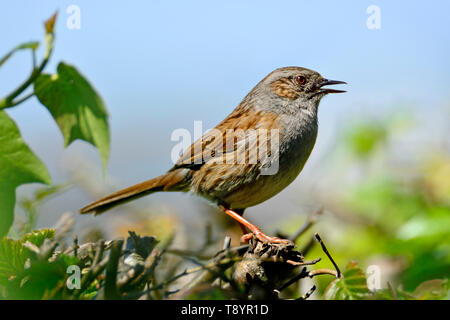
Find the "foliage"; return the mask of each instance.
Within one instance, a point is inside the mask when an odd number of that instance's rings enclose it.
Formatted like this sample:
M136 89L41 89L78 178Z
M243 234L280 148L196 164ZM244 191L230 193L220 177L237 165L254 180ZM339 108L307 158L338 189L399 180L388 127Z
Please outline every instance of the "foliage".
M448 280L430 280L422 283L412 292L407 292L400 288L395 289L391 286L387 289L382 289L371 291L368 288L366 275L356 262L350 261L343 273L343 278L336 279L331 282L326 289L323 298L329 300L370 300L374 299L381 300L428 300L445 299L449 288L448 284Z
M392 298L394 289L399 299L428 298L433 299L431 293L422 296L417 293L418 288L432 284L436 285L434 298L448 298L448 280L450 276L450 194L448 175L450 164L450 159L445 149L435 150L430 145L430 150L422 150L421 154L416 147L413 154L408 153L401 144L395 143L401 138L410 142L409 134L417 141L420 127L413 130L409 127L405 130L404 122L400 128L391 117L384 120L361 121L346 131L345 135L338 138L340 142L334 152L336 158L330 158L332 172L321 173L332 177L326 184L340 188L325 188L315 194L314 201L320 203L326 208L327 214L317 227L320 232L330 234L329 240L333 245L333 255L338 262L347 262L350 258L358 260L362 270L371 266L380 267L380 294L367 296L378 299ZM332 290L323 292L325 297L332 293L335 298L340 295L346 299L354 298L348 291L344 281L336 280L332 287L323 279L318 279L319 289L326 287ZM317 254L321 248L312 248L310 252ZM366 132L373 138L365 137L355 138L355 136L363 136ZM370 134L374 131L384 133L378 135ZM305 241L306 234L298 243ZM393 289L387 291L388 283Z
M446 279L450 278L450 190L447 184L448 179L436 179L436 175L442 177L450 163L448 156L435 152L432 159L424 155L421 163L401 169L401 165L394 167L390 164L395 160L385 156L389 154L386 145L383 150L384 157L377 160L380 164L376 167L371 169L368 162L364 180L349 189L350 193L341 199L339 206L342 210L356 213L365 220L366 226L358 226L361 232L365 232L366 246L359 249L371 248L373 254L384 254L392 258L401 257L406 265L397 279L408 290L412 290L424 281L437 278ZM395 127L389 129L388 121L384 121L386 136L378 138L388 144L389 135L395 131ZM351 253L357 256L362 256L362 251L356 250ZM349 140L349 148L355 148L353 142ZM372 161L378 158L371 152ZM371 226L367 227L368 221Z
M13 216L15 201L15 189L20 185L25 183L38 182L50 184L50 177L43 163L38 159L24 142L21 137L17 127L4 111L0 111L0 147L1 151L0 156L0 218L2 222L0 225L0 235L4 235L8 230L13 221Z
M282 291L299 279L315 276L304 267L313 264L320 260L312 261L304 261L302 256L291 247L269 246L253 240L247 245L236 247L229 247L230 241L223 249L208 257L194 257L195 253L170 250L172 238L160 244L154 237L141 237L130 231L125 244L122 239L108 241L100 240L96 243L89 242L79 245L77 239L68 247L62 243L62 235L52 229L40 229L24 235L21 240L15 240L5 237L0 242L0 298L9 299L156 299L203 296L211 298L237 298L241 299L279 296L275 288ZM183 267L179 262L185 259L193 261L199 266L189 269ZM219 280L224 284L213 288L212 284ZM258 271L253 273L251 265ZM295 276L298 269L303 270Z
M173 220L169 219L149 219L146 211L138 227L158 231L159 243L154 236L139 236L132 232L123 240L78 243L77 237L69 246L62 230L35 229L35 221L42 201L64 189L64 185L38 189L33 198L22 198L17 202L26 214L24 221L10 230L11 237L5 237L13 222L17 186L34 182L50 185L51 179L45 166L22 139L18 127L4 110L18 106L34 96L47 109L55 120L64 138L64 146L68 147L76 139L84 140L98 148L105 169L109 152L108 114L103 101L91 84L75 67L63 62L59 63L55 74L43 73L53 50L56 14L45 22L45 54L38 65L35 52L41 43L33 41L16 46L0 59L0 68L18 51L31 51L33 66L29 77L0 101L0 299L151 299L184 298L188 299L271 298L305 299L315 293L317 298L336 300L361 300L365 299L410 300L449 299L450 255L450 158L446 150L426 150L423 155L408 154L397 144L392 148L394 131L399 130L392 119L360 121L349 128L339 140L338 150L344 151L344 164L337 166L335 161L328 175L337 180L326 183L340 188L314 193L315 201L324 205L329 215L313 228L327 235L332 255L314 243L314 238L309 230L314 219L308 218L296 242L300 252L289 248L274 248L252 243L248 246L220 246L218 239L213 242L208 231L205 243L199 250L178 250L172 247ZM367 284L371 281L364 268L372 265L393 269L383 279L382 288L374 289ZM315 285L299 297L304 278L313 278ZM347 262L350 258L359 260L349 262L341 274L336 264ZM403 159L396 159L394 153L402 153ZM329 259L315 259L325 253ZM319 262L322 268L309 270ZM289 220L289 230L296 224ZM406 163L404 158L418 160ZM132 228L122 226L122 231ZM217 252L208 254L210 248Z
M21 242L6 238L0 239L0 283L5 286L8 282L15 279L17 275L23 272L28 255L28 251L24 248Z
M325 292L324 298L328 300L357 300L365 298L369 293L366 278L364 272L359 268L355 262L350 262L343 273L343 277L334 280L330 283Z
M36 66L36 51L40 42L28 42L17 46L0 59L0 67L15 53L20 50L30 50L33 58L33 67L29 77L13 91L0 100L0 221L0 237L7 233L14 220L15 191L18 186L28 183L35 182L50 184L51 180L46 167L31 150L22 139L18 127L3 109L15 107L34 96L48 109L63 133L66 148L74 140L79 139L89 142L100 150L103 166L106 167L109 150L109 133L106 109L99 95L82 75L74 67L64 63L60 63L56 74L52 75L43 73L53 50L56 14L45 22L45 34L46 50L41 63ZM34 91L28 94L23 93L34 84Z
M53 117L57 122L64 136L66 146L76 139L81 139L89 142L99 148L104 166L106 166L109 148L109 143L107 115L103 102L97 93L82 75L73 67L67 64L61 62L57 68L57 74L53 75L47 74L42 74L35 80L34 85L35 94L41 103L49 110Z
M55 185L48 187L47 186L36 189L32 197L28 197L22 196L17 202L18 205L25 213L23 217L17 214L16 213L15 222L9 233L11 235L16 238L19 238L28 233L31 233L36 226L36 222L41 205L45 201L51 197L56 195L63 191L67 190L70 185L66 184L61 184L59 185Z
M304 278L311 278L323 274L335 275L333 270L320 269L308 271L305 266L317 263L320 259L307 261L290 249L282 254L277 247L267 248L260 241L237 247L227 247L215 254L205 262L198 261L191 252L177 252L170 250L171 240L159 244L155 237L141 237L130 231L125 244L122 239L108 241L100 240L96 243L89 242L79 245L76 238L71 246L60 245L61 235L53 229L41 229L25 235L21 240L15 240L5 237L0 241L0 299L163 299L167 298L212 299L226 299L231 298L246 299L277 298L281 291L284 298L291 297L296 293L285 289ZM368 290L366 276L356 262L350 262L340 277L332 281L325 290L324 299L338 300L385 299L402 299L409 300L442 299L446 297L448 289L448 281L436 280L425 282L418 286L414 292L410 293L400 289L385 289L372 292ZM178 259L170 258L173 254L195 261L198 267L187 269L180 264ZM292 265L292 260L282 260L285 254L289 257L297 257L301 259ZM314 287L298 299L305 299L312 295ZM261 255L255 253L261 249Z
M0 298L7 299L136 299L142 296L151 297L164 296L167 285L188 273L185 271L176 276L166 273L167 277L156 280L156 268L160 263L166 248L171 242L162 243L161 247L157 247L158 241L153 237L139 237L131 231L124 248L122 239L106 242L101 240L96 243L85 243L79 246L76 239L70 247L58 244L57 239L61 240L60 236L51 229L41 229L26 235L20 240L15 240L5 237L0 241Z

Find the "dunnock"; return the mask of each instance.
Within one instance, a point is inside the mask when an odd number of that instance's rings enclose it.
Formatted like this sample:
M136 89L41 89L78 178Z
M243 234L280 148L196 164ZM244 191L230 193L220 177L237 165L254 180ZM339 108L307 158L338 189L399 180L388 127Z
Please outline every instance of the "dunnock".
M329 93L340 93L344 91L327 88L324 86L345 83L341 81L327 80L315 71L299 67L285 67L274 70L254 87L232 113L213 129L191 145L168 172L160 176L111 194L81 209L81 213L94 212L98 214L119 204L159 191L182 191L197 194L215 203L227 214L239 222L244 233L244 240L254 236L266 243L288 243L288 240L268 236L257 227L242 217L245 209L258 204L274 196L291 183L302 170L315 144L318 128L317 113L320 100ZM258 150L257 160L250 154ZM246 227L252 232L247 234Z

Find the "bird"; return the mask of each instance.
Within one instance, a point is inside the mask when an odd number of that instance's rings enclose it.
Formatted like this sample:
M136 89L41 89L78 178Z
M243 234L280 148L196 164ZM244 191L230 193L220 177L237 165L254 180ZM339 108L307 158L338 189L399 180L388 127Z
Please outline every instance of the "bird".
M300 174L314 147L318 132L318 109L321 99L328 94L347 92L327 87L331 85L346 84L344 81L330 80L322 76L317 72L307 68L291 66L276 69L268 74L251 90L231 113L213 129L207 132L184 151L171 169L161 175L108 195L80 209L81 214L92 213L99 214L120 204L157 192L188 192L206 198L239 223L243 233L242 241L248 241L253 237L266 244L289 244L290 240L267 235L258 227L243 217L244 211L273 197L289 185Z

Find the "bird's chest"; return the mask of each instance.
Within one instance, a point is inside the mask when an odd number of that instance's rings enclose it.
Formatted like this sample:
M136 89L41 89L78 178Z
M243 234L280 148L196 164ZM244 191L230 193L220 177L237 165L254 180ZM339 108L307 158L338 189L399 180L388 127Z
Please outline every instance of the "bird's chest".
M266 188L271 189L270 191L277 193L289 185L299 174L302 170L312 151L317 137L317 122L313 119L307 119L308 123L303 119L294 123L287 124L284 131L280 137L278 168L277 172L272 175L267 175L267 177L263 178Z
M299 174L310 155L314 146L316 140L318 129L316 117L313 116L309 117L302 117L291 119L285 124L285 130L280 138L279 163L280 168L279 173L281 175L289 175L287 176L295 175L295 177Z
M266 169L259 169L256 179L242 186L227 195L227 201L235 208L244 208L258 204L274 196L288 186L299 175L310 155L315 143L317 135L317 123L316 118L295 117L291 117L282 124L283 129L279 133L279 140L277 146L276 154L271 160L271 165Z

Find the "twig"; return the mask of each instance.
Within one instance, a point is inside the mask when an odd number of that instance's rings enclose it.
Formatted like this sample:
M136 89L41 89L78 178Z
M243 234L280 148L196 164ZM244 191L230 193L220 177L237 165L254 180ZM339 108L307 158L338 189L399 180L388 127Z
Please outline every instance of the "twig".
M235 247L230 247L219 251L213 256L217 258L218 257L221 255L225 255L226 256L232 253L240 254L242 252L247 249L248 249L249 245L247 244L243 245L242 245Z
M338 277L337 275L337 271L329 269L315 269L317 270L313 270L308 273L308 276L311 278L318 275L323 275L327 274L332 275L336 277Z
M91 283L93 278L94 279L102 273L108 263L108 258L104 258L101 262L91 268L87 274L83 277L82 276L81 282L80 289L75 291L74 295L73 293L73 298L77 298L80 294L86 290Z
M235 283L230 279L227 278L224 273L219 271L226 270L229 266L238 261L242 260L242 256L234 257L229 257L229 253L239 253L239 251L243 249L248 248L248 245L245 245L237 247L225 249L218 252L212 262L207 264L203 264L194 260L190 260L193 262L199 265L199 266L185 271L188 274L204 270L199 275L188 283L177 292L175 299L178 299L184 295L195 287L202 282L205 282L214 279L218 277L222 280L231 285L234 289L238 290Z
M123 244L123 240L116 240L113 244L110 250L109 262L108 263L106 269L105 288L104 293L105 295L105 299L116 299L119 297L118 294L116 282L117 275L118 265Z
M309 290L302 296L297 299L298 300L305 300L309 298L316 289L316 287L314 284L313 287Z
M223 247L222 251L225 251L229 249L231 244L231 237L229 236L225 236L224 240ZM211 286L217 286L222 287L222 280L219 278L218 278L212 282Z
M59 244L55 241L50 241L49 239L45 239L43 244L40 248L40 252L39 257L43 260L48 260L54 253L55 249Z
M319 258L312 260L307 261L297 262L291 260L287 260L286 263L288 263L292 265L297 266L313 265L321 261L321 260L320 256Z
M308 241L299 251L300 251L305 257L311 249L313 247L316 242L315 238L313 235Z
M299 280L308 276L308 272L306 267L304 267L300 273L291 279L281 286L278 290L280 292L288 287Z
M336 275L337 278L341 278L342 276L341 272L339 268L329 253L324 243L318 233L315 233L315 237L320 244L324 252L330 260L334 266L337 272Z
M226 236L224 240L223 250L228 250L230 247L231 242L231 238L230 236Z
M144 270L139 274L129 278L128 280L124 279L120 284L120 289L125 291L125 287L129 285L130 287L138 286L143 283L148 282L152 277L155 268L164 252L159 253L155 249L146 259L144 265Z
M205 227L205 240L203 245L201 249L202 250L206 249L206 248L214 242L213 240L212 233L212 227L211 223L207 223Z
M207 247L211 245L214 242L212 236L212 228L210 223L208 223L205 227L205 239L203 244L199 249L195 250L187 250L171 249L167 249L167 252L176 255L183 257L189 256L199 258L197 259L204 260L208 260L214 257L212 256L203 254Z
M399 300L398 296L396 291L390 282L388 280L387 284L390 291L394 300Z
M154 278L154 271L164 253L166 253L167 247L172 243L173 237L170 237L163 246L160 252L154 249L149 256L145 259L144 266L144 270L137 276L133 280L129 282L130 286L137 286L141 284L150 282L154 283L155 279Z
M144 266L138 264L126 272L125 277L117 281L117 287L120 292L122 292L126 291L127 287L134 279L145 271L145 270Z
M74 234L73 239L73 253L75 257L78 257L78 249L79 247L78 242L78 238L76 234Z
M57 242L62 242L66 238L68 233L71 229L73 225L74 221L72 214L68 212L66 212L62 214L62 216L58 220L53 227L56 231L54 238Z
M248 248L249 245L243 245L236 247L231 247L225 248L225 242L224 245L224 249L221 250L216 253L212 256L202 255L195 252L197 251L188 251L173 249L167 249L167 253L173 254L179 256L196 264L201 265L201 263L194 259L193 258L197 258L201 260L209 260L215 257L217 257L221 254L225 253L228 254L241 251ZM231 237L230 240L231 242Z
M307 217L307 219L303 225L288 239L292 241L293 243L312 226L317 220L320 215L323 211L323 207L321 207L313 213Z
M103 256L105 246L104 243L105 243L104 240L99 240L97 243L97 248L93 261L92 265L94 266L98 264Z
M179 256L184 258L187 257L193 257L197 258L201 260L207 260L212 258L212 256L210 255L205 255L201 253L196 250L187 250L171 249L167 249L167 253L168 253Z
M151 291L158 290L163 288L169 284L188 274L193 273L185 269L184 271L162 282L155 286L149 288L148 290Z
M213 262L206 264L201 264L197 267L187 270L187 274L203 270L213 271L211 269L214 267L223 266L221 265L226 265L232 262L237 262L242 260L242 257L235 257L233 258L225 258L218 261Z

